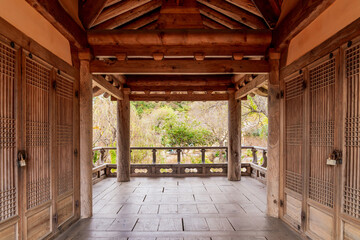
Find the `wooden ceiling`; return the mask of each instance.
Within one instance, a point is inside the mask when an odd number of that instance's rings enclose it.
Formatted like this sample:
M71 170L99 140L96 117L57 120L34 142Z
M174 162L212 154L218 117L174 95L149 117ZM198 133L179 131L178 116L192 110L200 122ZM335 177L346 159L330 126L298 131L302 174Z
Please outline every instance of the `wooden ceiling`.
M196 11L200 12L203 28L212 29L273 29L276 25L278 19L280 15L282 0L81 0L79 14L85 29L103 30L110 29L155 29L159 28L158 20L163 5L170 1L175 1L178 6L186 5L187 1L194 1Z

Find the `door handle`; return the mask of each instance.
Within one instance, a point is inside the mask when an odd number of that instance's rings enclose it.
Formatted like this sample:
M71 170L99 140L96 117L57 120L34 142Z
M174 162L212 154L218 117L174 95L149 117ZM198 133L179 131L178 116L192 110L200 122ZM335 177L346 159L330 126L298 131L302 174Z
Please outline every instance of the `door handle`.
M27 155L25 150L22 150L18 151L18 153L17 158L19 167L25 167L26 165L26 163Z

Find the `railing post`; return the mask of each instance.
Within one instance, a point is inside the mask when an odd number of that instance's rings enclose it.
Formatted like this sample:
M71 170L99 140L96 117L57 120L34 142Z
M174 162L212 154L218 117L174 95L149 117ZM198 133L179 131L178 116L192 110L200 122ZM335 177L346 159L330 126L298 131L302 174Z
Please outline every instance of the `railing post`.
M227 163L228 161L228 148L225 149L226 159L225 157Z
M153 155L153 164L156 164L156 154L157 150L156 149L152 149Z
M105 150L106 149L102 148L100 150L100 164L103 164L104 162L105 154Z
M202 157L202 164L206 163L205 162L205 152L206 150L205 149L201 149Z
M258 165L257 158L257 149L256 148L252 148L251 150L253 155L253 164Z
M263 162L262 167L267 168L267 151L265 150L263 150Z
M179 149L176 149L177 155L177 161L179 165L181 161L181 151L183 150Z

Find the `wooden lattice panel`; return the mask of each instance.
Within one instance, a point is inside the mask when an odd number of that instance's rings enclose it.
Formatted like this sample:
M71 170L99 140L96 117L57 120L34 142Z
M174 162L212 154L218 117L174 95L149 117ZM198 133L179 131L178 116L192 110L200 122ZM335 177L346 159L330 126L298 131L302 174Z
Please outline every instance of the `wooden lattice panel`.
M355 218L360 219L360 73L359 75L360 67L360 44L359 44L345 50L346 66L346 80L347 100L345 126L345 145L346 149L345 164L345 176L344 199L343 212Z
M335 87L336 73L335 69L336 63L334 57L324 61L309 69L310 85L310 96L311 100L310 107L310 168L309 191L309 198L323 205L333 208L334 202L334 168L325 164L329 154L334 150L334 131L335 109Z
M27 162L27 184L26 188L27 204L28 209L35 207L49 200L50 198L50 127L49 104L49 95L51 75L51 67L45 64L40 61L27 56L25 62L26 96L26 145L28 157Z
M304 82L303 75L301 74L290 79L285 82L285 122L286 142L285 140L286 148L286 164L285 168L286 172L285 177L285 187L302 195L302 166L301 168L303 145L303 136L304 126L303 122L304 102Z
M16 123L15 116L15 107L14 103L15 93L16 55L16 50L4 43L0 41L0 222L16 215L16 199L15 164L16 131L15 127Z
M73 94L74 80L68 77L63 74L57 74L56 81L56 99L57 125L56 132L57 139L58 171L58 180L57 189L59 195L63 194L73 189Z

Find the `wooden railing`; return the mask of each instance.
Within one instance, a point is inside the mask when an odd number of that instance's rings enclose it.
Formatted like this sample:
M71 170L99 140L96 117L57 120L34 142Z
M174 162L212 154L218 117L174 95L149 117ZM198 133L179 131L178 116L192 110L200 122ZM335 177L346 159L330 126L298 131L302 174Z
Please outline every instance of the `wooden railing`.
M146 176L150 177L169 176L175 177L182 176L227 176L227 147L131 147L131 152L136 150L147 151L152 151L152 163L131 163L130 172L131 170L131 176ZM250 149L252 153L252 162L243 162L241 165L243 176L251 176L264 183L266 182L267 149L265 148L253 146L242 146L242 150ZM116 164L105 163L105 156L107 151L117 149L113 147L97 147L92 150L95 151L99 151L100 155L97 162L98 166L94 166L93 171L93 182L95 183L106 177L116 177ZM200 151L201 155L201 163L182 163L182 153L185 151L192 151ZM215 163L209 163L206 159L206 153L215 150L220 150L220 154L225 153L225 157L223 162ZM167 151L172 154L176 154L176 163L159 163L157 155L158 151ZM262 157L263 161L261 165L258 164L258 152L262 150Z

